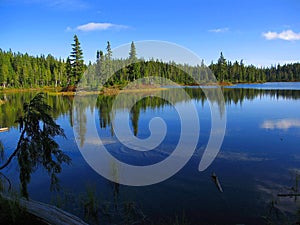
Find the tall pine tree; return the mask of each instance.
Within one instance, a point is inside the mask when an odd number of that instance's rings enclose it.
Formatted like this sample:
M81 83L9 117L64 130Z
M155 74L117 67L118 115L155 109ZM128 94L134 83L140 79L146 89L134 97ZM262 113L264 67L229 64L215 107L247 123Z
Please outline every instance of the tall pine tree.
M137 64L136 48L134 42L132 41L130 50L129 55L129 60L130 64L128 70L129 68L129 73L130 79L134 80L140 77L139 69L140 70L138 62Z
M109 76L110 79L110 83L113 85L114 84L113 69L112 55L112 51L111 46L109 41L107 41L107 44L105 58L105 76L106 80Z
M71 66L72 69L71 76L68 80L69 80L71 85L76 85L80 80L82 76L84 71L84 67L83 54L82 50L80 46L80 43L78 39L77 35L74 35L74 42L72 45L72 51L69 58L70 58Z
M217 73L216 75L218 80L222 82L226 79L227 79L228 72L227 71L227 63L225 58L224 57L222 52L221 51L220 58L218 59L217 68Z
M135 63L137 60L136 52L136 48L134 43L132 40L131 47L129 54L129 57L130 63Z

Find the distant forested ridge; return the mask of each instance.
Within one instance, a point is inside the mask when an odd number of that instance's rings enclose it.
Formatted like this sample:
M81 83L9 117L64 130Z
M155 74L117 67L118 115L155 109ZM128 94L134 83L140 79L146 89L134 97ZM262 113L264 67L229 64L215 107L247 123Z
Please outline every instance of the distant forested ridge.
M69 85L76 85L82 77L85 70L87 75L83 77L85 83L96 86L105 81L114 69L114 67L121 68L106 82L106 86L115 85L117 84L122 86L139 78L143 78L152 76L157 77L163 77L171 80L179 84L188 85L195 84L194 80L187 74L191 74L195 77L201 77L204 83L210 81L204 79L208 77L208 70L202 68L207 68L202 61L199 65L195 66L178 64L174 62L165 63L159 60L138 60L136 51L133 41L127 59L114 59L109 41L105 53L102 51L97 51L96 62L87 66L83 64L83 56L77 36L75 34L74 42L71 54L66 60L49 55L31 56L27 54L17 53L0 49L0 86L3 88L25 88L44 87L48 86L53 87L65 87ZM300 81L300 63L279 65L263 68L258 68L252 65L245 65L243 60L233 62L227 61L221 52L220 57L216 63L211 63L208 67L214 74L219 82L233 82L231 83L250 82Z
M253 83L254 82L270 82L293 81L300 81L300 63L287 64L281 65L279 64L274 66L268 67L263 67L259 68L252 65L245 65L242 59L240 62L236 61L233 63L230 61L226 60L221 52L220 58L218 59L217 63L212 63L209 67L214 73L218 81L229 81L234 83L245 82Z

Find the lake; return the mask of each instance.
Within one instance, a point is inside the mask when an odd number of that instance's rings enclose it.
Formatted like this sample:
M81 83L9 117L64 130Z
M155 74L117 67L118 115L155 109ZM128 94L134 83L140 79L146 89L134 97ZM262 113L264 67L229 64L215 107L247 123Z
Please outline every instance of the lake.
M81 96L77 97L47 94L47 103L53 107L52 114L56 121L65 131L67 138L56 138L60 146L72 159L72 164L63 166L63 172L59 175L61 190L54 192L49 191L49 177L44 170L37 168L32 177L29 186L30 198L40 201L55 204L83 218L87 215L85 209L90 201L95 201L99 219L91 217L87 218L91 223L110 224L122 224L125 219L129 224L135 222L139 224L171 224L182 220L181 224L267 224L271 221L275 224L295 223L300 202L297 197L300 172L300 82L288 83L244 84L222 88L225 103L224 108L220 107L220 115L226 119L226 129L223 143L216 157L206 170L199 172L198 166L210 136L212 117L209 103L201 88L192 87L180 88L190 96L189 100L177 95L176 89L160 90L160 95L155 91L129 93L115 105L115 96ZM180 116L176 108L189 109L190 104L194 104L199 121L188 120L188 126L199 125L200 131L195 151L186 164L174 175L160 182L145 186L119 185L104 178L91 168L83 156L90 149L97 148L98 142L90 139L92 124L96 125L95 130L107 150L114 158L140 168L161 162L171 155L179 141L181 128ZM0 139L5 149L6 158L16 146L20 134L15 120L20 114L23 103L30 100L36 93L0 93L0 98L6 102L0 106L0 126L9 127L9 131L0 133ZM127 119L132 136L145 141L151 134L149 127L150 120L157 117L163 119L167 134L152 151L134 151L119 141L112 123L116 126ZM3 171L11 180L17 191L19 186L16 161ZM216 174L223 190L221 193L211 176ZM171 102L158 96L176 96ZM138 100L129 111L125 106ZM97 163L103 164L108 163L101 159ZM189 141L185 146L189 149Z

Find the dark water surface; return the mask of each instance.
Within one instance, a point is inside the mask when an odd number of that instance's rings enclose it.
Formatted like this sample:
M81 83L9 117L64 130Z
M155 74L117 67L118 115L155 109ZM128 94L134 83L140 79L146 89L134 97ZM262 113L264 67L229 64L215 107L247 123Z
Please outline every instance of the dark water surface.
M114 96L98 96L96 105L90 103L91 96L82 97L80 107L73 108L73 97L47 95L47 101L53 108L52 114L65 131L67 139L56 138L61 147L72 159L72 165L64 166L60 178L61 192L49 192L49 179L45 171L38 168L32 177L29 187L30 197L36 200L54 203L84 218L84 206L90 193L93 189L100 208L105 206L112 215L114 210L110 205L125 203L133 203L140 214L136 215L137 221L143 213L150 221L167 221L171 218L184 218L192 224L264 224L268 221L280 224L295 223L299 204L297 197L277 197L278 194L300 193L297 185L300 174L300 83L266 83L268 84L241 85L223 89L227 120L224 141L217 157L205 171L199 173L198 166L209 137L211 126L211 117L209 104L200 88L189 88L185 91L191 96L191 101L183 101L177 96L176 103L182 107L193 102L196 106L200 122L200 135L195 153L186 165L174 176L160 183L142 187L135 187L113 184L96 173L83 158L74 139L78 139L78 145L94 144L85 142L90 128L89 121L95 120L98 134L108 150L115 158L133 165L144 166L156 163L168 157L178 143L181 126L178 113L170 103L147 93L143 99L134 105L129 113L131 132L141 139L149 137L149 121L155 117L160 117L165 121L167 133L161 144L152 152L136 152L121 144L114 134L111 123L127 112L118 105L116 114L111 113ZM6 156L14 149L20 134L15 122L23 103L33 97L35 93L0 93L1 99L7 102L0 106L0 125L11 129L7 132L0 133L0 139L5 148ZM8 167L5 172L12 180L16 188L19 188L16 162ZM221 194L211 177L213 171L217 174L223 190ZM93 111L97 117L91 117ZM171 94L172 90L163 91Z

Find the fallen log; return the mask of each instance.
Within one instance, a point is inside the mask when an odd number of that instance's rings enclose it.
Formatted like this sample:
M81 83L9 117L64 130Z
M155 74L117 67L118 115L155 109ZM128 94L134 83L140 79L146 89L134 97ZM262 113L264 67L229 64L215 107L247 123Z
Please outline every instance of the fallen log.
M89 225L79 218L67 212L60 209L55 206L36 201L32 200L27 200L22 198L18 200L21 207L25 208L26 212L30 213L38 218L43 222L47 224L56 225ZM1 195L4 198L11 201L13 200L9 197Z

